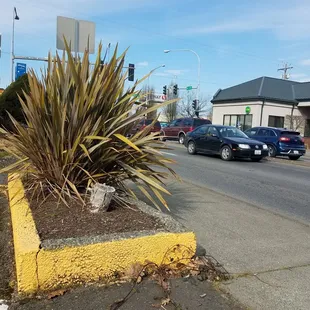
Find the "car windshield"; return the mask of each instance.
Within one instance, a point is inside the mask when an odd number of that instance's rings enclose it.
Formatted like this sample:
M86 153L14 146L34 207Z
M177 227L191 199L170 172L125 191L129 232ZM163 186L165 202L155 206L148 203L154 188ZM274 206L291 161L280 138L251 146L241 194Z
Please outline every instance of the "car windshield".
M223 128L219 128L219 130L220 134L224 137L231 137L244 138L248 138L248 136L240 130L236 128L232 127L221 127Z

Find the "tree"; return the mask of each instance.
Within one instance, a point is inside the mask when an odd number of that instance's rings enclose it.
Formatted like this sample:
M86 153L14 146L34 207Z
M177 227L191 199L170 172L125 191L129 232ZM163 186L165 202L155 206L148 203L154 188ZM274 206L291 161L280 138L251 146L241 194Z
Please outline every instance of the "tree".
M148 85L144 85L141 90L140 95L140 102L143 103L144 101L145 105L144 104L145 108L150 108L155 105L155 103L152 99L155 92L155 88L152 86ZM156 110L146 114L147 119L155 119L157 116L157 112Z
M27 93L29 90L29 83L27 74L20 77L14 82L9 85L0 96L0 120L1 126L8 129L12 129L12 124L8 114L9 112L18 122L24 122L24 116L23 112L18 96L19 96L24 100L25 98L23 93L23 89Z
M175 102L163 108L163 113L165 117L168 122L171 122L177 117L178 113L178 102ZM167 100L176 99L178 95L174 95L172 90L175 83L171 82L169 87L167 89Z
M287 115L287 121L288 121L290 125L290 129L293 130L297 131L298 130L303 130L305 126L305 120L304 116L300 115L301 116L293 115Z
M181 116L186 117L194 117L195 115L195 110L192 106L193 102L196 98L194 93L189 91L186 96L182 99L179 105L179 112ZM211 109L212 109L209 98L201 94L199 97L199 110L203 112L200 112L200 116L203 115L201 114L206 115L210 114Z

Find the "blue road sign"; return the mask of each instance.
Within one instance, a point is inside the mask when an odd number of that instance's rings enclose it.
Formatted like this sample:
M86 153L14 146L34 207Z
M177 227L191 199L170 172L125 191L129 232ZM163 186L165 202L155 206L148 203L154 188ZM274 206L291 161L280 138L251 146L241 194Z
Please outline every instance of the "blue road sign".
M26 73L26 64L22 63L18 63L16 64L15 73L15 80Z

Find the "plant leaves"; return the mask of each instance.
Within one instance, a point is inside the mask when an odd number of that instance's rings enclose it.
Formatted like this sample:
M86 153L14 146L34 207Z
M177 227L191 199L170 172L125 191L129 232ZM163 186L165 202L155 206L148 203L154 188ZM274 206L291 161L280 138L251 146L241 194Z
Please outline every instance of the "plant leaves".
M141 153L143 152L137 147L137 146L124 136L120 134L114 134L115 138L116 137L127 144L127 145L131 147L137 151Z

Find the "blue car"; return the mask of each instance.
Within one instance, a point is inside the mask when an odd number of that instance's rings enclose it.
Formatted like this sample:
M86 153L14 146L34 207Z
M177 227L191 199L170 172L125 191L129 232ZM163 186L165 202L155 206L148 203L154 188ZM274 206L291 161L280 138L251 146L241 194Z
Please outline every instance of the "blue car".
M299 132L285 129L281 128L265 127L255 127L245 131L245 134L249 137L267 144L269 151L269 156L273 157L280 156L288 156L292 160L297 160L306 153L306 149L304 143L304 139L301 137Z

